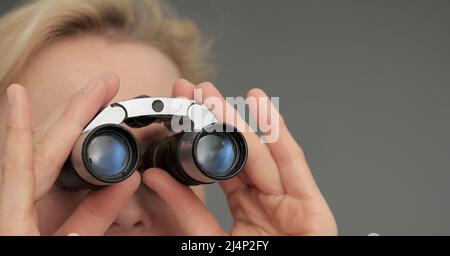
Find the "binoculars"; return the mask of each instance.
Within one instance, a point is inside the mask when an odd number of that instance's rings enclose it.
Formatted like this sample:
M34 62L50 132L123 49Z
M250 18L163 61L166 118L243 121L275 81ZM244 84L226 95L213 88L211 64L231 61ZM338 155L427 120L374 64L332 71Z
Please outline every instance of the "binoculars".
M134 171L143 167L158 167L168 172L180 182L188 186L212 183L232 178L241 171L247 160L247 144L242 134L233 126L219 122L205 105L198 104L191 100L180 98L154 98L147 96L141 96L134 99L114 103L103 108L85 128L75 143L70 156L60 174L57 181L60 187L69 190L94 189L113 184L127 179ZM169 130L169 135L142 153L138 142L127 127L141 128L157 122L162 123Z

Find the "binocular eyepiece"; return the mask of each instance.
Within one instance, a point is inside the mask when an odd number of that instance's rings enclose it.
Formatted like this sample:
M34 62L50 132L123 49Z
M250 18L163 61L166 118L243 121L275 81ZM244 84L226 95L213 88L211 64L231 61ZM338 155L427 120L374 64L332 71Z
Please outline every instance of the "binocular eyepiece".
M85 129L74 145L72 152L58 178L58 182L61 187L69 190L94 189L113 184L128 179L138 167L158 167L165 170L180 182L188 186L212 183L232 178L241 171L246 162L247 156L247 145L244 137L236 128L224 123L218 123L210 112L203 105L199 105L190 100L180 99L140 97L136 99L115 103L107 107L97 115ZM142 153L136 138L122 123L133 123L133 120L152 120L148 122L133 126L143 127L159 119L167 121L170 116L188 117L193 125L193 130L177 132L165 138Z

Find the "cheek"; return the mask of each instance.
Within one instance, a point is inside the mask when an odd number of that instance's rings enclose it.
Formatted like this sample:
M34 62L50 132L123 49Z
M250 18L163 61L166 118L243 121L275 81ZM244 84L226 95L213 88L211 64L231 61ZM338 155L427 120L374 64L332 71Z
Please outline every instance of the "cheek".
M54 186L49 193L46 194L36 205L37 213L38 217L39 227L43 235L50 235L56 231L70 216L83 199L88 191L74 192L65 191L55 186Z

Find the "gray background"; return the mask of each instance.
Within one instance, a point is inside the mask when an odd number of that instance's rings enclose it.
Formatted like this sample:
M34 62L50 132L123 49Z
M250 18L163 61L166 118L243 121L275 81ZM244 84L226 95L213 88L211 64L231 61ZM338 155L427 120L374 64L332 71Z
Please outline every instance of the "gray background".
M450 117L450 1L327 1L319 0L297 1L264 1L172 0L181 15L195 19L209 38L214 40L214 61L220 71L215 80L227 96L244 95L247 90L253 87L263 88L273 96L280 96L280 108L292 132L305 150L316 179L334 212L341 235L366 235L374 232L384 235L450 235ZM212 187L208 198L210 207L226 228L233 225L223 195L217 187ZM8 8L13 1L1 0L0 9Z

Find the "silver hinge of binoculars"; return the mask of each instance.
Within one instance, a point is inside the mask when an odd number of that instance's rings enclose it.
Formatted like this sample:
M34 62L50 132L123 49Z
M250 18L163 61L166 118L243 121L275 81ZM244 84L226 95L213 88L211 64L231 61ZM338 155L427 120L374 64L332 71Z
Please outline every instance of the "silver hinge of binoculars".
M154 98L147 96L141 96L134 99L114 103L103 108L85 128L75 143L70 156L60 173L57 182L62 188L69 190L94 189L113 184L124 180L131 176L135 170L144 170L151 167L157 167L165 170L181 183L189 186L194 185L207 184L232 178L241 171L247 160L247 144L242 134L233 126L218 122L214 116L207 107L188 99L178 98ZM145 150L140 150L140 144L127 127L140 128L148 126L156 122L162 122L170 132L167 137L154 143Z

